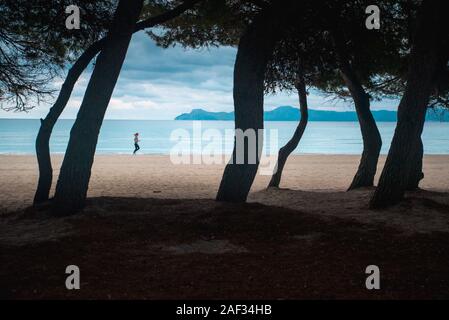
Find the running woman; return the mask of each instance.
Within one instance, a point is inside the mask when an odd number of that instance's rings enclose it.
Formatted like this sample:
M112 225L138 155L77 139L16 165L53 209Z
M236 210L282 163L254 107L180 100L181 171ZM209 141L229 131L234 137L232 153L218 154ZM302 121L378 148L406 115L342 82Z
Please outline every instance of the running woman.
M139 137L139 133L135 133L134 136L134 143L135 149L133 153L134 156L139 149L140 151L140 147L138 143L140 142Z

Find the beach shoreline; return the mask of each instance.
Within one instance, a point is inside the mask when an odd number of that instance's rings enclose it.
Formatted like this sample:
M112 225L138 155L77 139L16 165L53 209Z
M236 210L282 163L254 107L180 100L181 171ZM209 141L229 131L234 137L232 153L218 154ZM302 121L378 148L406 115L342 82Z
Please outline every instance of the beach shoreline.
M171 163L169 156L157 155L96 155L95 159L88 193L88 197L100 197L104 196L175 199L214 199L226 163L207 165L203 164L177 165ZM289 159L285 168L280 188L308 191L345 191L349 185L357 169L360 157L353 155L292 155ZM0 187L0 211L11 211L24 208L31 205L38 177L37 161L34 155L0 155L0 169L2 176ZM425 177L421 185L422 189L441 192L449 192L449 182L446 177L449 176L449 155L425 155L424 160L424 169ZM249 200L253 199L252 194L265 189L271 176L258 174L254 183ZM63 155L52 155L54 174L52 193L56 183ZM381 156L376 181L384 164L385 156ZM288 203L280 203L277 205L288 205Z

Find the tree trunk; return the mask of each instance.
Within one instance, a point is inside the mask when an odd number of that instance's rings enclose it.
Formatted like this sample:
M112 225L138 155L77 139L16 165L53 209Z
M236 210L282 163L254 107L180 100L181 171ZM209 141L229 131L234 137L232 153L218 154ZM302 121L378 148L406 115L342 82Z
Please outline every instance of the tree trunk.
M36 140L36 152L39 169L39 179L37 188L34 199L34 205L48 200L53 177L53 172L51 162L49 143L53 128L56 122L66 106L72 92L75 84L92 59L99 53L106 41L106 38L102 38L91 45L78 59L70 69L60 91L57 100L50 110L45 119L41 119L41 125ZM161 14L136 23L134 30L136 32L146 29L165 22L174 18L180 15L187 10L193 7L200 0L186 0L179 5L168 11Z
M353 98L358 118L363 140L363 151L360 163L356 174L348 190L351 190L363 187L369 187L374 185L374 180L377 169L378 161L382 144L381 136L373 116L370 110L370 100L369 96L365 91L358 78L347 61L341 68L341 74Z
M108 38L98 58L75 122L72 128L69 142L60 173L56 189L54 201L57 209L62 213L66 214L75 212L84 207L98 136L103 119L124 61L135 25L141 11L143 0L120 0L111 27L108 33Z
M91 45L78 59L70 69L62 86L60 92L56 101L45 118L46 119L41 119L41 125L36 140L36 154L39 167L39 179L37 188L34 199L34 205L48 200L51 187L53 174L51 162L49 143L50 137L55 124L67 104L75 84L92 59L94 58L101 49L104 40L100 40Z
M216 198L219 201L242 202L246 200L258 169L263 141L262 136L257 133L263 128L264 77L268 61L273 51L275 43L275 31L266 14L260 14L247 29L240 39L234 70L234 84L233 91L235 115L235 129L244 131L250 130L257 136L254 142L245 139L243 145L235 137L234 142L234 148L231 160L226 166ZM238 163L238 155L243 155L243 163Z
M424 127L425 115L431 93L434 87L435 74L439 63L439 42L446 36L441 31L442 23L443 1L424 0L421 6L419 19L416 31L415 39L411 54L407 85L398 109L398 122L385 166L381 175L379 184L370 202L370 207L374 209L381 208L396 204L402 199L410 181L411 172L417 172L417 160L413 161L414 155L420 154L421 142L421 135Z
M286 162L290 154L295 150L299 143L302 137L307 125L308 121L308 110L307 95L305 83L303 76L301 75L296 86L298 92L301 116L300 121L291 139L287 143L287 144L280 149L278 155L278 160L275 171L269 183L268 187L273 187L278 188L280 184L281 179L283 170Z
M424 178L423 167L423 158L424 152L423 147L423 143L421 138L419 138L416 150L411 160L411 165L409 174L408 183L406 189L408 191L413 191L419 189L419 185L420 181Z

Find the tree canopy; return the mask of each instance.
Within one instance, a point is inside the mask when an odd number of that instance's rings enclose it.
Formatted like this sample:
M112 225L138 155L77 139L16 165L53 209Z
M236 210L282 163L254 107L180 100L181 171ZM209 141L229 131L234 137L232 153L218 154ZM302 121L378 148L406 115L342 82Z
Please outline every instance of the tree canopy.
M363 0L339 1L301 1L298 12L285 12L283 17L287 20L267 70L266 81L266 92L274 92L278 90L293 90L297 71L302 68L308 84L314 87L327 96L348 99L350 95L338 71L339 65L338 56L344 54L360 79L372 99L393 98L400 96L405 87L410 50L413 40L412 36L416 23L416 15L421 1L417 0L379 1L375 4L380 8L382 27L378 30L370 30L365 27L366 14L365 9L371 2ZM288 1L206 0L186 14L165 24L162 28L148 33L157 44L165 48L176 45L193 48L224 45L237 46L240 36L245 28L261 10L275 6L288 6ZM441 74L431 105L444 103L447 99L447 80L448 74L446 65ZM163 10L165 5L158 3L157 10ZM344 48L344 52L336 52L337 47Z
M29 103L32 97L38 101L51 93L50 81L63 71L65 64L73 61L83 49L103 35L111 19L116 2L112 0L87 0L77 1L77 5L80 9L81 20L80 29L67 30L65 21L69 14L65 12L67 6L72 5L74 1L64 0L37 0L33 1L11 0L1 0L0 5L1 18L0 25L0 105L3 109L23 111L32 107Z

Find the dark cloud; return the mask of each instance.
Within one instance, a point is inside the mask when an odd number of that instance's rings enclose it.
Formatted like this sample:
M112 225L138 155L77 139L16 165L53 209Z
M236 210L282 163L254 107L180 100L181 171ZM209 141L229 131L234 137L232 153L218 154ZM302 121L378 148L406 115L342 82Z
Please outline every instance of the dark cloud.
M164 49L157 47L145 33L141 32L134 35L116 88L106 115L107 118L150 119L172 119L178 114L189 111L194 108L203 108L213 111L229 111L233 110L232 91L233 68L236 52L235 48L225 47L195 50L190 50L179 47ZM66 118L75 118L93 67L92 64L79 81L74 91L68 107L62 116ZM265 102L267 110L282 105L297 105L296 95L280 94L275 96L267 96ZM311 108L347 109L351 106L332 103L313 93L309 96ZM18 116L35 118L44 117L50 105L42 105L25 115ZM396 107L397 101L389 101L387 106L384 102L375 104L375 108L390 109ZM6 117L17 116L16 114L1 112L0 117ZM60 88L61 80L55 83L56 88Z

